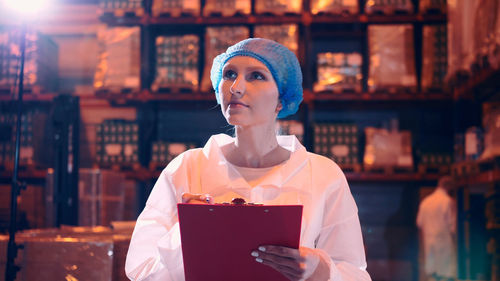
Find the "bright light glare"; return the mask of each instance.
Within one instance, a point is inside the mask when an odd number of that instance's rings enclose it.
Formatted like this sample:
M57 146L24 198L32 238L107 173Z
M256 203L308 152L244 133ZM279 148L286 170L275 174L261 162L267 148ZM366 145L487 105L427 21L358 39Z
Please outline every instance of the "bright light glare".
M50 0L0 0L5 4L6 8L20 15L29 16L34 16L38 13L47 8Z

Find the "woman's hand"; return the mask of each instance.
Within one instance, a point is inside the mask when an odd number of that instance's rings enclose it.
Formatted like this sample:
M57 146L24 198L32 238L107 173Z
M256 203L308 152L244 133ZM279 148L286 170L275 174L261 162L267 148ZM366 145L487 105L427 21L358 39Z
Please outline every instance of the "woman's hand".
M213 204L214 201L212 197L208 194L197 194L187 193L187 192L182 194L182 203L197 204Z
M301 247L297 249L279 246L265 245L266 246L261 246L256 250L252 251L251 255L255 257L257 262L259 262L269 266L281 273L290 280L304 280L310 277L316 270L320 261L319 255L309 248L305 247Z

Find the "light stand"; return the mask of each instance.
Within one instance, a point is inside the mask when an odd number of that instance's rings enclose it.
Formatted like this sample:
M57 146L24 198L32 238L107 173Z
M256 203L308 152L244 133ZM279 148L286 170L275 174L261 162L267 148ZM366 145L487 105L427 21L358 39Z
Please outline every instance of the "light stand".
M23 106L23 97L24 67L25 57L27 24L23 23L21 27L20 52L21 52L20 62L18 92L17 113L15 147L14 170L12 179L10 211L9 237L7 255L7 259L5 275L5 281L15 281L17 272L21 268L14 264L18 249L23 247L16 244L15 240L15 236L17 229L17 198L19 195L22 184L18 180L19 157L20 153L20 148L21 126Z

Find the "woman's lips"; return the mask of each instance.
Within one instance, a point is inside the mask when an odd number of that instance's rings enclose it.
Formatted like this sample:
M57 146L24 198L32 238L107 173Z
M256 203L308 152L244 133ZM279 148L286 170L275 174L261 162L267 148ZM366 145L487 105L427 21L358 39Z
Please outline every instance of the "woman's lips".
M229 103L229 106L232 107L237 107L235 108L244 107L249 107L245 104L236 102L233 102Z

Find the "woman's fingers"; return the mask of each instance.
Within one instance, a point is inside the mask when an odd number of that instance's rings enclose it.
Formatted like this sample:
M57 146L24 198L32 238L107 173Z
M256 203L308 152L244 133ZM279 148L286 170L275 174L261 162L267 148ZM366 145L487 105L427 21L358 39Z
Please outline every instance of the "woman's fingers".
M182 194L182 203L199 204L212 204L214 201L212 197L208 194L197 194L187 193L187 192Z
M291 280L297 280L301 279L304 273L304 269L301 263L305 260L300 256L299 250L285 247L275 246L262 246L257 250L252 252L251 255L255 257L257 262L260 262L273 268L281 273Z

